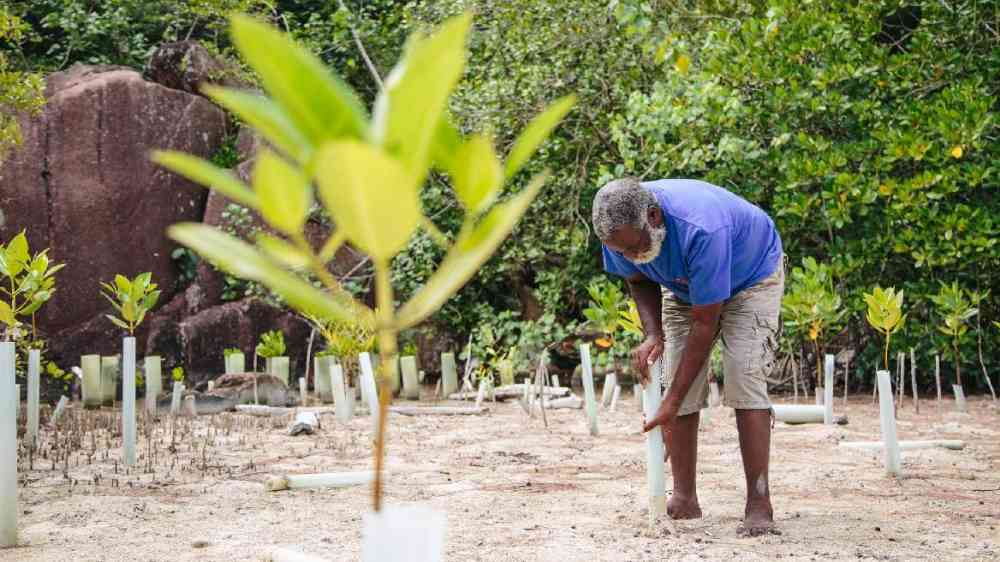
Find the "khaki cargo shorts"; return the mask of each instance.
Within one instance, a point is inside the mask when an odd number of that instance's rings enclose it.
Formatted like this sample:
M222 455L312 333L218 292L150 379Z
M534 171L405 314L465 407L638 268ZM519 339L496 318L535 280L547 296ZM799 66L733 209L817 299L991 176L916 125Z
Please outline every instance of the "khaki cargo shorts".
M723 363L723 405L737 409L770 409L766 378L774 367L780 329L779 318L785 278L785 260L783 259L774 273L758 283L738 293L724 302L714 345L721 343ZM691 305L678 300L670 291L663 288L662 319L664 338L663 370L660 380L668 390L684 350L691 323ZM709 385L708 374L710 360L705 365L693 382L679 410L681 416L694 413L708 406Z

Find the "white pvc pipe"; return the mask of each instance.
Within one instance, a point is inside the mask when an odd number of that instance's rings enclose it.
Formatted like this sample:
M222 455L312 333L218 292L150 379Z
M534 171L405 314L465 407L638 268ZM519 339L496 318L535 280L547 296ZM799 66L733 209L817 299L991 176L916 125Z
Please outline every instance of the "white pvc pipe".
M953 390L956 406L957 411L961 413L967 413L967 407L966 398L964 394L964 389L961 385L953 384Z
M363 397L367 402L370 413L373 419L373 430L377 432L380 409L378 392L374 377L370 353L364 352L359 355L359 363L361 371L361 384Z
M116 396L116 372L118 368L118 356L101 356L101 399L102 405L106 405L113 406Z
M173 417L179 415L181 406L181 402L184 389L184 385L180 381L175 381L173 385L173 392L170 413Z
M960 450L964 449L964 442L960 440L921 440L916 441L897 441L899 450L909 450L933 448L941 448L953 450ZM839 447L870 450L879 450L883 449L883 444L880 440L879 442L840 442Z
M246 372L245 365L245 357L243 353L234 353L224 357L225 369L225 374Z
M609 373L605 375L604 383L602 389L602 396L600 404L603 407L607 408L610 404L612 396L613 390L616 384L616 377L615 373Z
M350 419L350 414L342 366L331 361L326 361L325 364L317 365L323 369L317 371L317 375L322 374L329 374L330 384L337 420L343 423L347 423ZM322 357L318 359L329 359L326 357Z
M442 383L442 387L441 396L446 397L458 390L457 367L455 356L453 352L446 352L441 355Z
M658 517L666 513L664 446L661 428L658 426L646 433L646 446L647 486L649 521L650 527L654 526ZM642 400L645 419L649 420L655 416L662 400L661 387L659 375L662 367L662 357L650 367L650 379L642 392Z
M552 381L551 383L553 387L560 387L559 379L558 375L553 374L551 377Z
M37 445L37 440L39 429L40 385L40 350L36 349L30 349L28 360L27 385L27 424L26 439L33 450Z
M300 394L300 406L306 406L307 404L308 393L307 392L307 380L303 377L299 377L298 381L298 385Z
M69 399L64 394L60 399L51 417L50 416L49 424L54 427L58 425L59 420L61 417L68 403Z
M357 388L345 385L345 390L346 420L349 422L353 417L355 412L356 390Z
M136 461L136 410L135 406L136 398L136 383L135 370L136 366L135 347L136 341L134 337L125 337L123 341L122 366L123 395L122 408L122 430L124 457L124 465L133 466Z
M880 409L880 420L882 441L885 445L884 449L884 462L887 475L899 476L901 472L901 466L894 410L890 371L880 370L877 374L877 378Z
M81 355L80 360L79 370L74 372L79 376L80 386L80 399L84 409L95 409L100 407L101 403L101 376L100 355Z
M718 383L714 380L709 383L710 396L709 401L709 407L717 407L721 405L720 391Z
M486 387L485 379L480 379L476 396L475 403L476 408L480 408L485 397L485 393ZM525 387L525 404L527 404L527 387Z
M17 421L16 412L19 397L15 389L15 343L3 341L0 345L0 452L0 525L0 546L7 547L17 545L17 516L19 511L17 501Z
M609 408L608 408L610 412L614 412L616 408L617 403L620 396L621 389L620 385L616 384L613 391L612 396L610 403Z
M442 562L444 554L444 539L447 526L446 518L444 513L425 506L412 504L405 506L384 506L381 511L365 513L363 517L362 544L362 562Z
M146 356L144 359L144 364L146 391L145 406L149 415L156 416L157 412L157 401L162 390L161 358L158 356Z
M584 389L586 409L589 422L589 431L592 436L598 436L597 409L589 345L585 343L580 345L582 378Z
M270 477L265 484L267 491L280 491L290 489L317 488L340 488L371 483L375 474L371 471L356 472L284 475Z
M288 356L280 356L278 357L271 357L266 360L266 366L267 372L281 380L285 385L289 385L289 374L290 370L289 363L290 361Z
M14 394L15 400L15 425L20 415L20 387L19 383L14 385L15 390Z
M792 424L813 423L823 423L825 415L825 407L812 405L797 405L775 404L772 407L776 421L780 421Z
M403 387L402 394L404 399L419 400L420 394L420 386L415 356L404 356L400 358L400 366L402 373L402 383Z
M337 404L334 394L332 376L332 368L334 361L332 356L319 356L313 358L313 365L314 387L317 397L321 403L332 403Z
M833 425L833 409L834 373L835 359L833 354L825 354L824 379L824 398L823 402L824 408L824 417L823 421L825 425Z

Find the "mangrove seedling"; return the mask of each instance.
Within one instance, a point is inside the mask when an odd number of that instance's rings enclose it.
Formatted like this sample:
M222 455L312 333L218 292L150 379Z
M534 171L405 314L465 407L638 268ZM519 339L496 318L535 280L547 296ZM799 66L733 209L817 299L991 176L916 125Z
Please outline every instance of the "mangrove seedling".
M785 326L793 332L805 337L814 346L816 366L816 386L819 387L822 379L822 362L824 342L827 334L839 329L846 312L841 306L841 299L834 289L832 273L829 266L818 262L812 257L803 258L802 267L793 268L788 291L782 303L782 314L785 319Z
M967 291L961 288L956 281L950 284L942 283L938 293L929 297L936 307L942 321L937 327L938 331L950 338L955 366L955 385L962 387L960 362L961 364L961 357L960 345L968 331L967 321L978 314L978 308L973 307Z
M114 284L106 283L101 283L102 294L112 305L118 316L107 314L106 317L117 326L127 330L130 336L134 335L135 330L159 299L160 293L156 284L151 282L151 273L147 272L138 275L131 280L121 274L115 275Z
M278 330L262 333L260 342L256 347L256 352L258 356L265 358L281 357L285 355L286 349L283 332Z
M19 327L22 323L19 317L31 317L31 341L37 338L35 327L35 312L51 298L55 291L55 275L65 264L52 264L47 255L48 249L31 255L26 235L23 230L5 245L0 244L0 309L0 321L5 327L5 341L18 340L21 335Z
M876 286L871 293L864 293L863 297L867 305L866 317L868 322L878 333L882 334L885 339L883 357L885 370L889 369L888 361L891 336L902 328L905 322L906 316L902 311L902 307L904 295L902 290L897 292L893 286L886 289Z
M430 33L416 32L406 43L400 60L379 92L370 118L358 96L342 78L329 71L319 58L276 29L245 15L235 15L230 22L234 45L258 76L265 95L210 85L204 93L258 131L273 149L260 151L252 173L252 188L212 163L182 152L157 152L155 161L258 212L278 235L259 233L254 246L204 223L172 225L167 234L234 276L258 282L282 297L293 308L322 319L350 322L361 307L374 317L380 358L379 409L374 450L373 511L381 511L386 415L397 368L397 333L423 322L473 277L501 244L538 194L547 174L539 174L520 191L501 201L505 181L512 180L575 103L572 97L563 98L536 118L512 144L505 162L500 158L489 135L474 134L466 139L447 117L448 101L464 70L470 14L452 17ZM396 308L390 263L420 229L445 251L441 264L409 301ZM346 242L369 257L374 271L375 311L356 300L332 275L327 265ZM422 210L420 192L433 167L447 175L465 215L457 232L447 236ZM337 228L319 249L308 242L304 228L316 195ZM323 287L315 286L304 273L313 275Z

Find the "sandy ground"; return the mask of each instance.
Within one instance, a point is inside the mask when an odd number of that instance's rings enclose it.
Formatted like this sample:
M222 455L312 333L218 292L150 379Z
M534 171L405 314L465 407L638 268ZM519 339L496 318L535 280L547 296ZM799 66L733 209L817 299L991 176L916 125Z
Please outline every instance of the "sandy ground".
M849 426L775 426L770 484L781 536L742 538L735 533L743 510L744 485L732 411L717 408L702 425L698 479L704 519L677 522L678 535L646 527L644 445L636 402L626 394L615 412L600 411L600 437L589 436L582 409L549 412L547 429L512 402L493 405L487 416L409 417L391 414L386 501L393 504L425 503L448 513L447 559L496 561L747 560L1000 560L1000 411L983 399L972 400L969 414L939 413L932 403L924 403L919 417L908 402L898 415L901 439L962 438L967 445L964 451L930 450L903 452L903 479L885 478L879 454L838 448L839 440L874 440L879 436L876 410L869 398L857 397L846 409ZM312 436L286 437L286 420L227 414L172 423L167 417L155 425L153 441L140 438L140 468L127 474L116 463L121 451L99 426L115 424L110 413L77 414L69 418L88 427L44 433L42 451L31 463L22 458L19 515L20 547L0 551L1 561L116 561L259 560L270 548L281 546L339 561L360 560L361 515L371 507L370 487L266 493L262 485L269 474L364 470L370 467L371 419L360 416L345 426L324 414L322 431ZM54 438L76 450L66 460L53 461Z

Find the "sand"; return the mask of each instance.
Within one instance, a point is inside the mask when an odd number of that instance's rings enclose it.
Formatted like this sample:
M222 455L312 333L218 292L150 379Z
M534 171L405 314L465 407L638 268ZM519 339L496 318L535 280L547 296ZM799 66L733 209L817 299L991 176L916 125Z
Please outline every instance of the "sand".
M619 400L617 412L600 411L600 436L589 436L583 410L550 411L546 430L540 418L529 419L515 402L492 404L486 416L389 417L387 504L424 503L446 512L448 561L798 560L1000 560L1000 411L989 400L971 399L969 415L954 414L949 400L941 410L925 401L918 417L909 402L899 412L900 439L965 439L965 451L927 450L903 452L903 479L885 477L879 452L838 449L838 440L878 440L878 414L869 397L854 398L846 409L837 401L836 413L849 415L849 426L776 425L773 434L771 489L780 536L741 538L736 533L743 509L744 483L732 410L715 409L701 426L698 477L703 519L677 522L678 536L669 535L665 526L647 529L643 436L639 433L641 416L630 392ZM19 547L0 550L0 561L257 561L272 547L286 547L334 561L359 561L362 516L371 506L370 487L265 493L263 483L270 474L370 470L371 419L360 416L343 426L331 415L321 415L323 426L317 435L289 437L283 433L288 420L225 414L173 421L168 416L140 429L140 466L128 473L116 461L122 453L106 430L81 428L42 433L42 451L29 462L25 454L20 465ZM66 413L69 425L114 426L113 413L82 412L75 408ZM51 446L56 438L73 451L66 462ZM146 435L152 427L154 448Z

